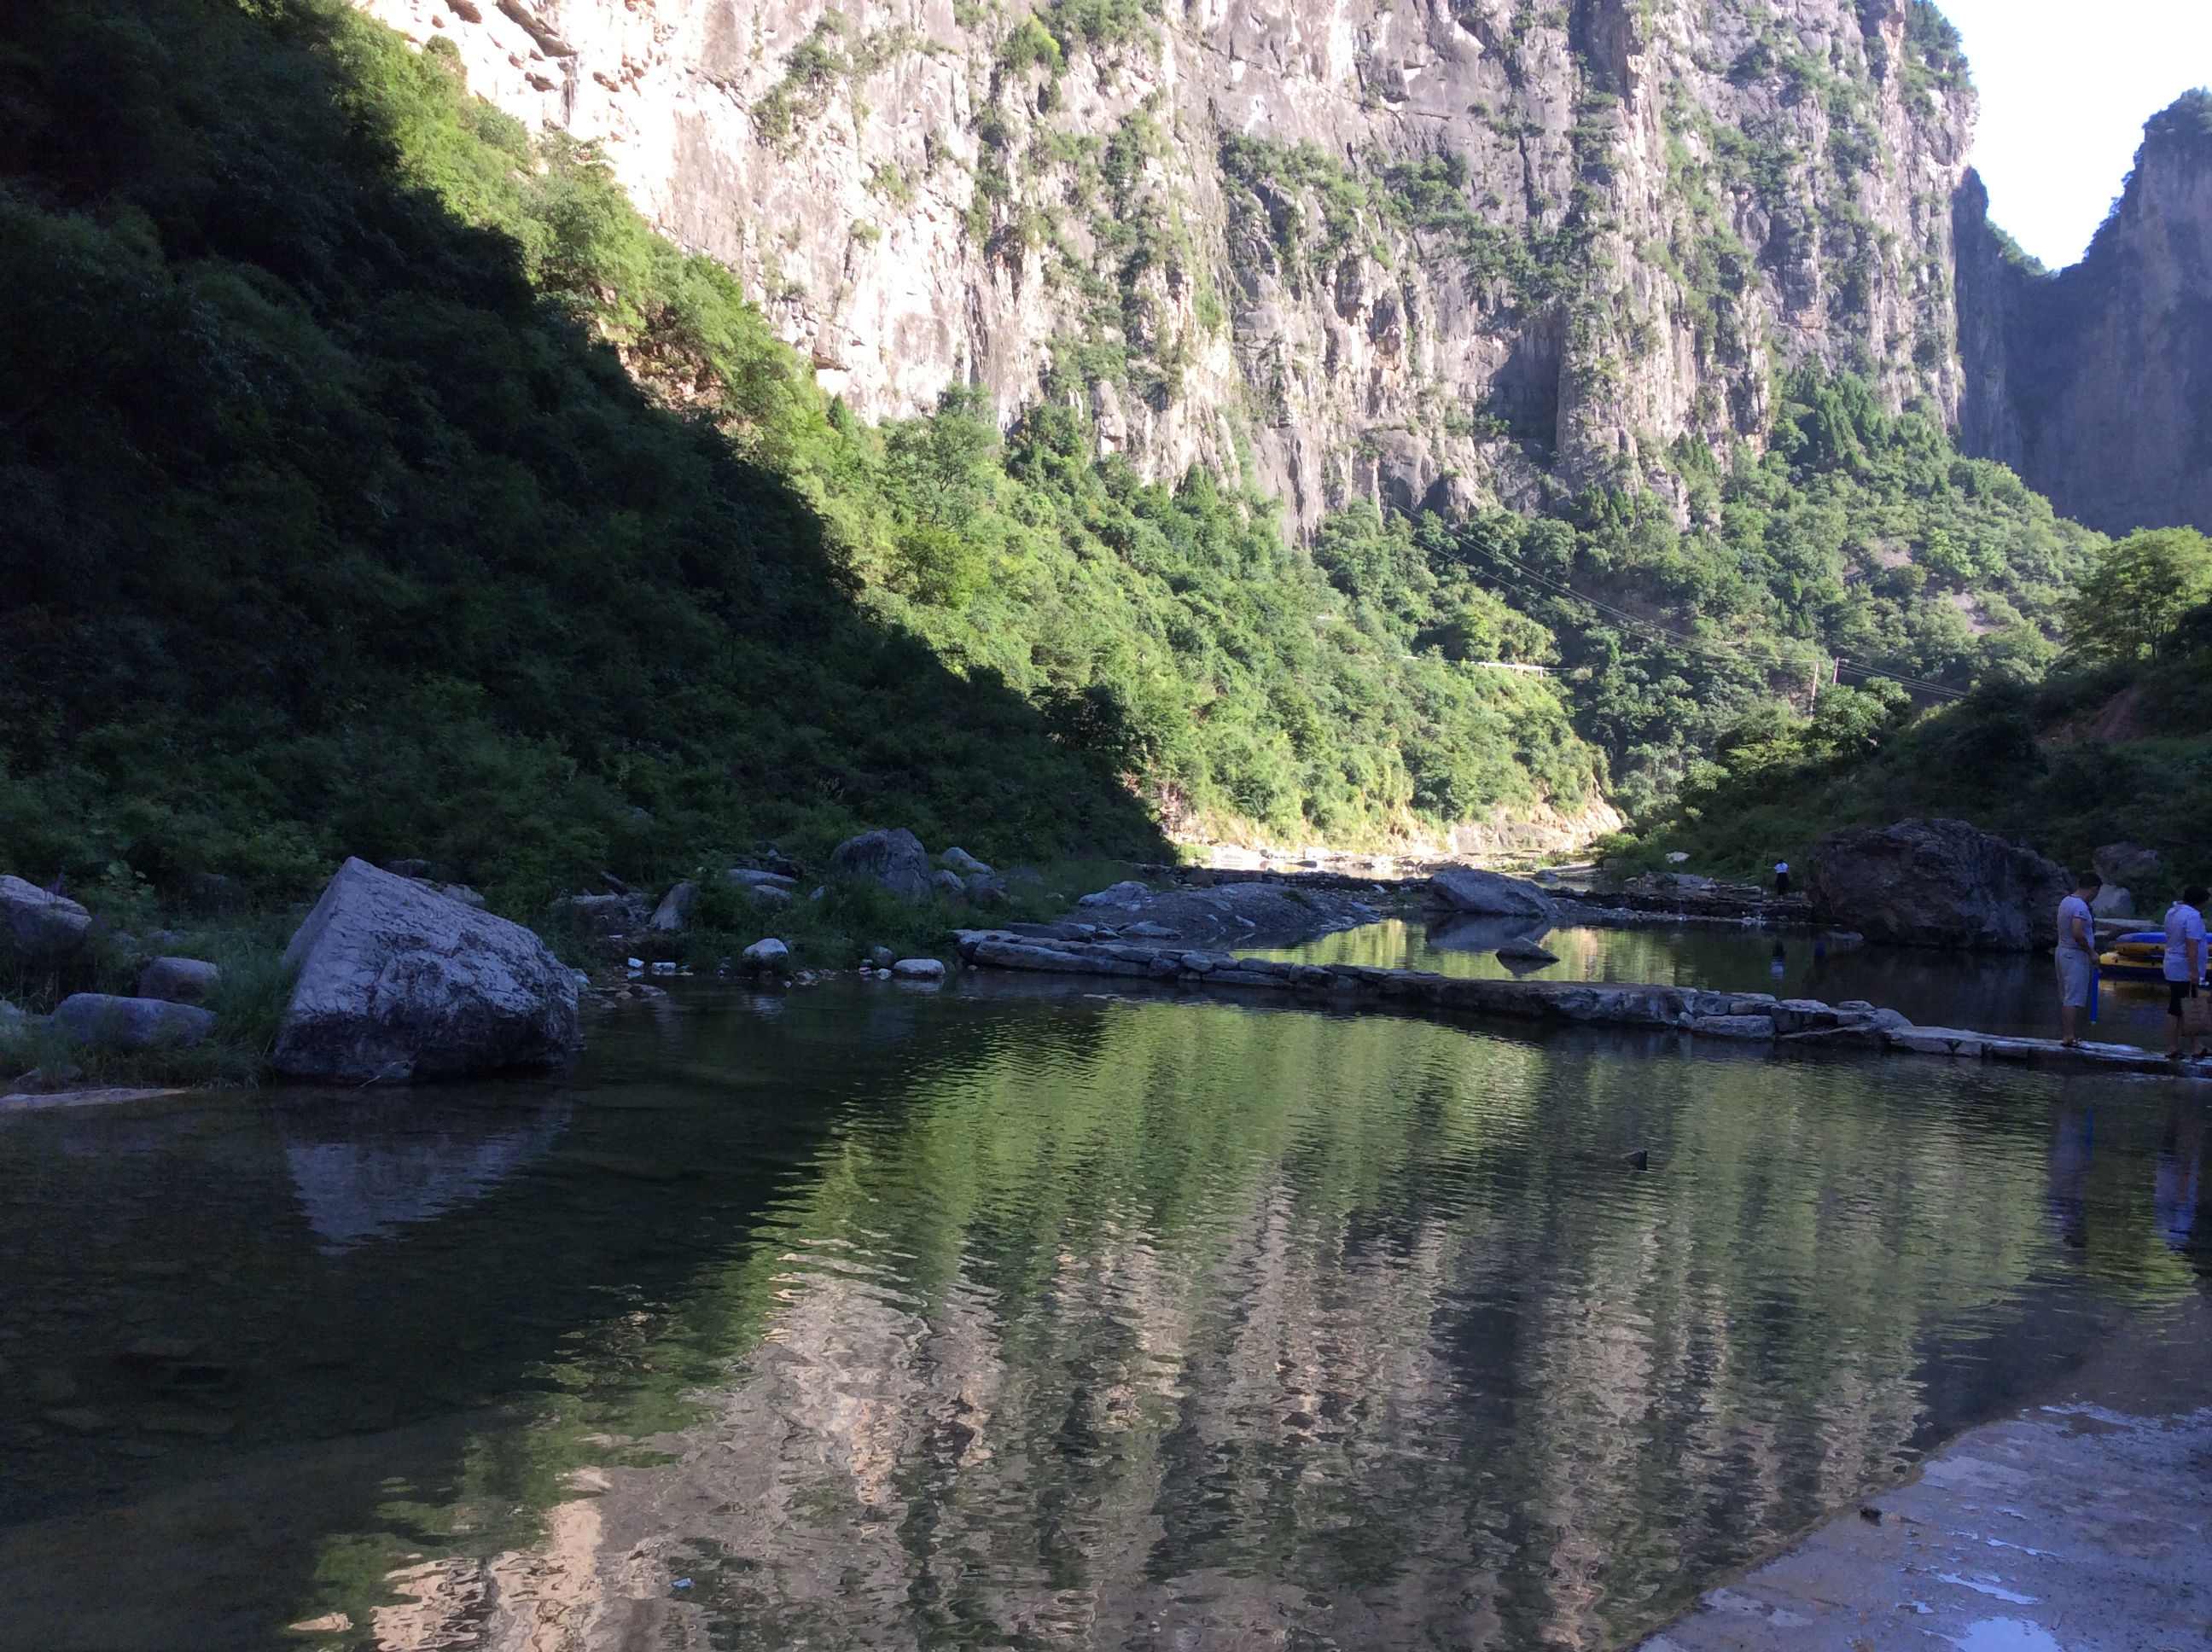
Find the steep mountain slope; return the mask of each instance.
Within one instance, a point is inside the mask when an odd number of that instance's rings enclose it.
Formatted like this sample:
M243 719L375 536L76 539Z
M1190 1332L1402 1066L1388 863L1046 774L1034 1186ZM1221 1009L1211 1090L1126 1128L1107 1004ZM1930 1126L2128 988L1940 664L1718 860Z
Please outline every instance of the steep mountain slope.
M533 289L514 242L464 223L394 173L395 138L418 121L441 73L350 14L305 7L74 1L9 10L0 24L0 274L11 295L0 374L0 866L35 877L187 885L196 874L223 872L264 898L296 898L344 854L423 856L525 908L608 866L650 876L780 835L799 847L890 819L1032 855L1073 845L1159 853L1158 837L1111 771L1002 685L964 678L858 609L807 503L710 427L655 409L561 302L562 282L604 279L620 197L554 173L523 214L554 296ZM702 332L702 353L747 379L764 444L825 428L813 392L744 310L638 234L630 292ZM512 190L513 156L459 143L441 156L482 197Z
M721 261L864 418L925 412L949 383L981 384L1007 412L1045 398L1088 409L1097 443L1168 477L1199 461L1282 498L1302 532L1342 503L1529 505L1599 483L1680 494L1668 449L1686 434L1720 446L1765 440L1778 370L1814 357L1868 375L1892 404L1923 397L1948 420L1960 394L1950 286L1952 209L1972 104L1955 37L1923 0L1353 0L1347 6L1052 0L1034 10L960 1L530 0L365 0L417 41L453 41L474 88L521 118L600 142L616 174L667 234Z
M810 853L858 825L894 823L1023 859L1076 847L1164 853L1152 819L1376 841L1523 821L1582 836L1613 821L1553 683L1486 663L1540 660L1552 639L1486 592L1417 569L1418 601L1381 612L1282 538L1266 501L1199 472L1171 489L1090 459L1090 426L1059 408L1033 408L1003 435L982 398L957 393L929 418L868 429L830 404L718 267L652 236L592 155L556 133L538 140L462 88L449 52L413 52L380 25L313 0L247 10L219 0L59 2L7 15L0 110L0 252L17 320L0 345L0 863L47 877L187 879L220 871L275 893L307 885L343 853L426 857L523 903L604 867L665 877L769 835ZM1370 513L1331 529L1351 561L1405 544Z
M2067 514L2110 533L2185 524L2212 530L2212 94L2192 92L2151 119L2121 197L2080 263L2053 275L2021 255L1986 219L1986 200L1976 179L1960 194L1958 281L1968 386L1961 408L1961 444L2011 465Z

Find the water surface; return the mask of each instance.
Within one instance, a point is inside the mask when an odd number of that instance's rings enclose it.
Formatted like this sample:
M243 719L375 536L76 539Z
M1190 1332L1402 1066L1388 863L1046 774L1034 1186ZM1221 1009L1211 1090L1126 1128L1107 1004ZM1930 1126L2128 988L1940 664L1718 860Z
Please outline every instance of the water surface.
M1671 1037L1572 1033L1547 1037L1413 1019L991 985L932 993L845 983L774 999L703 985L664 1013L599 1026L587 1064L565 1085L245 1097L1 1121L0 1644L11 1648L376 1647L1597 1647L1633 1636L1744 1560L2069 1366L2124 1320L2151 1325L2212 1266L2196 1216L2205 1117L2194 1088L1880 1060L1688 1054Z

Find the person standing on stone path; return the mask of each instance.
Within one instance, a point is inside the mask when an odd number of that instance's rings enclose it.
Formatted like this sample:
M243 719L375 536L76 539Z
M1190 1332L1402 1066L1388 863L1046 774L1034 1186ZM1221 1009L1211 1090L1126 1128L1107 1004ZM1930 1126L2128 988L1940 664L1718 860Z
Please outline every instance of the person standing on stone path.
M1775 896L1778 898L1785 898L1790 895L1791 887L1790 864L1785 860L1780 860L1774 864L1773 872L1774 881L1773 887Z
M2197 995L2203 977L2206 957L2206 926L2201 908L2211 895L2203 885L2191 884L2169 908L2164 918L2165 941L2163 970L2169 993L2167 1058L2180 1060L2185 1032L2185 1006ZM2201 1058L2205 1053L2202 1034L2196 1036L2194 1054Z
M2102 877L2093 871L2083 874L2075 891L2063 899L2057 911L2057 942L2054 954L2062 999L2060 1017L2063 1043L2068 1048L2079 1048L2081 1042L2076 1030L2076 1011L2090 1004L2096 987L2095 921L2091 905L2102 888Z

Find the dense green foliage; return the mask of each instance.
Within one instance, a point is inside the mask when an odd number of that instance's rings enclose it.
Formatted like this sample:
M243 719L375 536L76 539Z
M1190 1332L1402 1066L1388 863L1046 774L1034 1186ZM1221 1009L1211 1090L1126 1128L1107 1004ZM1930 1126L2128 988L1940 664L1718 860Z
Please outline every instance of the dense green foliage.
M811 380L719 270L651 237L587 151L546 145L463 92L443 64L338 7L272 6L258 15L207 3L36 6L11 11L0 116L0 252L15 309L0 354L0 450L9 519L0 542L0 862L44 878L232 872L272 893L307 885L343 853L423 856L521 902L610 864L636 875L773 835L815 850L856 826L897 820L994 855L1156 844L1140 810L1103 762L1054 738L1040 714L995 683L963 680L857 604L812 509L781 477L808 452L842 451ZM655 408L580 319L622 342L647 374L708 380L732 406L725 430Z
M1003 442L988 410L957 395L937 418L868 431L828 404L721 270L652 236L590 149L537 137L465 92L450 54L422 52L337 5L110 4L14 13L0 160L15 323L0 355L0 459L9 475L0 858L28 872L174 881L214 869L272 890L302 887L341 853L422 856L521 902L607 864L649 877L768 835L815 852L854 825L896 820L995 856L1155 844L1127 782L1176 811L1356 838L1513 804L1579 800L1595 772L1551 685L1483 668L1492 639L1541 653L1542 637L1448 579L1437 604L1381 608L1284 544L1263 502L1196 475L1172 489L1090 459L1091 433L1058 407L1034 410ZM1406 556L1404 531L1353 518L1335 534Z
M1768 706L1740 718L1722 734L1714 759L1697 764L1679 796L1638 824L1638 835L1618 847L1628 863L1657 865L1668 851L1686 851L1694 871L1747 875L1780 856L1799 860L1820 835L1839 825L1882 823L1911 815L1966 818L2081 870L2100 845L2125 841L2159 849L2165 861L2158 875L2135 880L2138 910L2151 909L2191 879L2212 879L2212 604L2196 608L2171 631L2155 659L2119 660L2071 658L2038 683L2001 677L1982 685L1959 704L1915 715L1905 696L1826 689L1809 720Z
M1958 456L1938 422L1919 412L1886 413L1862 381L1810 369L1784 386L1769 452L1726 470L1699 444L1679 446L1674 457L1690 527L1658 500L1595 493L1581 502L1574 523L1492 513L1452 531L1432 527L1425 536L1439 566L1457 560L1555 633L1579 729L1607 753L1615 794L1634 812L1652 810L1744 716L1806 703L1815 681L1860 681L1871 669L1962 690L1985 673L2034 676L2054 657L2060 608L2100 538L2059 518L2003 466Z
M2082 659L2129 662L2158 653L2189 611L2212 596L2212 541L2192 528L2142 530L2101 550L2067 607L2070 647Z

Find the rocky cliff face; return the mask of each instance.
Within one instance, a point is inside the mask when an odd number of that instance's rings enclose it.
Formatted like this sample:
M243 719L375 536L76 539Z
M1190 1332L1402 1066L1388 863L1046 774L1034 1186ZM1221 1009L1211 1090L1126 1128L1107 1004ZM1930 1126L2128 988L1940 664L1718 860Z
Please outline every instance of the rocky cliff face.
M2116 535L2138 527L2190 525L2212 531L2212 95L2193 92L2151 120L2121 199L2079 264L2052 276L2019 255L1986 220L1986 199L1972 176L1960 197L1959 278L1967 389L1961 405L1960 442L1968 451L2008 462L2063 513Z
M955 0L364 0L369 10L421 41L453 40L477 89L519 117L599 142L640 205L672 239L726 262L832 388L869 418L925 410L949 383L984 385L1006 413L1048 396L1088 407L1099 440L1156 476L1206 462L1284 495L1299 524L1352 497L1448 507L1613 483L1659 487L1695 445L1759 440L1775 371L1817 355L1955 416L1962 390L1951 293L1953 212L1972 109L1954 36L1917 0L1054 0L1034 12Z

